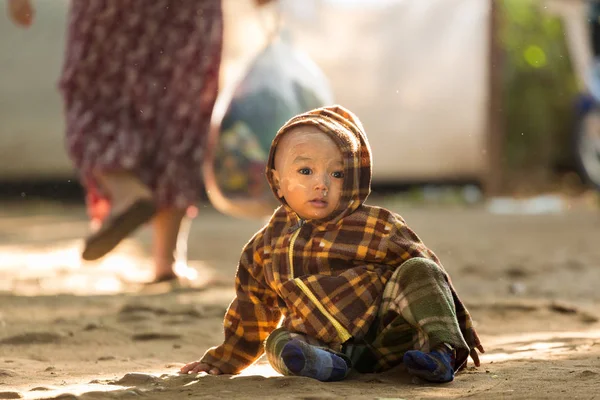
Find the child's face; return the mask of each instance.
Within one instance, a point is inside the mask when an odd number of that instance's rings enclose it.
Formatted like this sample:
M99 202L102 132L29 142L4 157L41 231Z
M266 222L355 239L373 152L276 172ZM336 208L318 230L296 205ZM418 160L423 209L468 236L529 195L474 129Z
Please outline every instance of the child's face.
M284 198L288 205L303 219L322 219L330 215L338 206L341 195L343 180L343 167L342 154L333 140L314 126L302 126L293 129L285 134L281 139L277 147L275 155L275 167L273 174L278 196Z

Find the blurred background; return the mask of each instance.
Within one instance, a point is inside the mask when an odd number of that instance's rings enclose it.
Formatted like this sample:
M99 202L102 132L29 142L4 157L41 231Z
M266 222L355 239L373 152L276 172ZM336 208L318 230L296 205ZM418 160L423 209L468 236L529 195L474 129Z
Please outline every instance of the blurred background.
M593 46L592 37L598 23L587 0L527 0L523 1L437 0L422 2L381 0L369 1L306 0L302 2L284 1L280 3L282 17L294 46L312 59L328 78L335 101L353 110L363 120L374 151L374 187L435 183L472 183L498 193L532 193L561 190L582 191L592 181L598 183L598 140L593 126L584 125L595 113ZM32 182L59 184L76 181L76 175L64 149L64 125L61 100L56 87L64 50L65 23L68 1L39 1L37 23L29 30L18 29L6 18L0 19L0 122L0 178L6 189L20 195ZM250 2L230 0L224 2L226 22L221 88L232 86L269 39L269 20L275 9L258 11ZM587 152L576 147L579 132L588 129Z

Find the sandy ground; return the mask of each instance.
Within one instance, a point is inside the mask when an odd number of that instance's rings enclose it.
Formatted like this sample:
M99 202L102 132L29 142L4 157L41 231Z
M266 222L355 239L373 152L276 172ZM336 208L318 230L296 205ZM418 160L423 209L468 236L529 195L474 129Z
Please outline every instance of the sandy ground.
M343 383L321 383L304 378L278 376L262 359L240 376L181 376L176 373L182 363L193 360L221 340L223 313L233 294L232 285L236 263L241 247L260 226L261 221L241 221L221 215L209 207L201 208L201 216L194 222L190 240L190 263L198 272L198 277L192 284L144 286L138 283L148 278L150 232L142 230L102 261L82 266L78 257L81 236L88 231L84 211L80 205L53 203L2 204L0 208L0 398L51 399L121 399L142 397L150 399L243 398L312 399L321 398L394 399L443 398L527 399L538 398L600 398L600 210L580 204L570 204L561 214L494 216L482 206L472 207L444 205L414 206L393 198L371 200L401 213L429 246L441 257L457 288L473 314L487 351L479 368L468 368L449 384L436 386L410 379L401 368L378 375L355 375Z

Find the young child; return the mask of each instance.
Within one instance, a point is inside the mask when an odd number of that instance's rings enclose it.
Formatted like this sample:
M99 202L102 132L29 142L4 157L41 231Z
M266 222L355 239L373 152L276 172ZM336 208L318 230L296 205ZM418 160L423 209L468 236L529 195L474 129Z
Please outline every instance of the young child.
M236 277L236 295L224 319L225 340L220 346L209 349L199 361L189 363L180 370L184 373L236 374L256 361L265 352L270 363L280 374L305 376L324 381L343 380L352 368L360 372L381 372L404 362L409 373L431 382L448 382L453 380L455 371L465 367L469 353L478 367L477 350L484 351L472 324L472 319L457 295L448 276L437 257L421 241L400 216L385 209L363 204L370 192L371 174L371 153L363 127L355 115L339 106L318 109L296 116L284 125L273 140L266 173L274 193L282 204L274 213L268 224L253 237L243 250Z

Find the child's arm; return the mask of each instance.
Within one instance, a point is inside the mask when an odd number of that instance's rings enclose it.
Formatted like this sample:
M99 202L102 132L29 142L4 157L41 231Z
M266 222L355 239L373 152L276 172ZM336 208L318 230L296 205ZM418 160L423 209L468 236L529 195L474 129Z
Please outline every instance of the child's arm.
M15 24L25 27L29 27L33 21L34 12L34 8L29 0L8 0L7 6L9 15Z
M238 373L258 359L264 351L263 344L267 337L278 325L281 315L278 307L277 294L265 284L262 274L262 263L261 252L249 244L244 251L238 269L236 277L236 296L229 307L224 320L225 339L222 345L209 349L200 360L188 364L181 369L181 373L189 373L206 372L217 375L222 373L231 374Z

